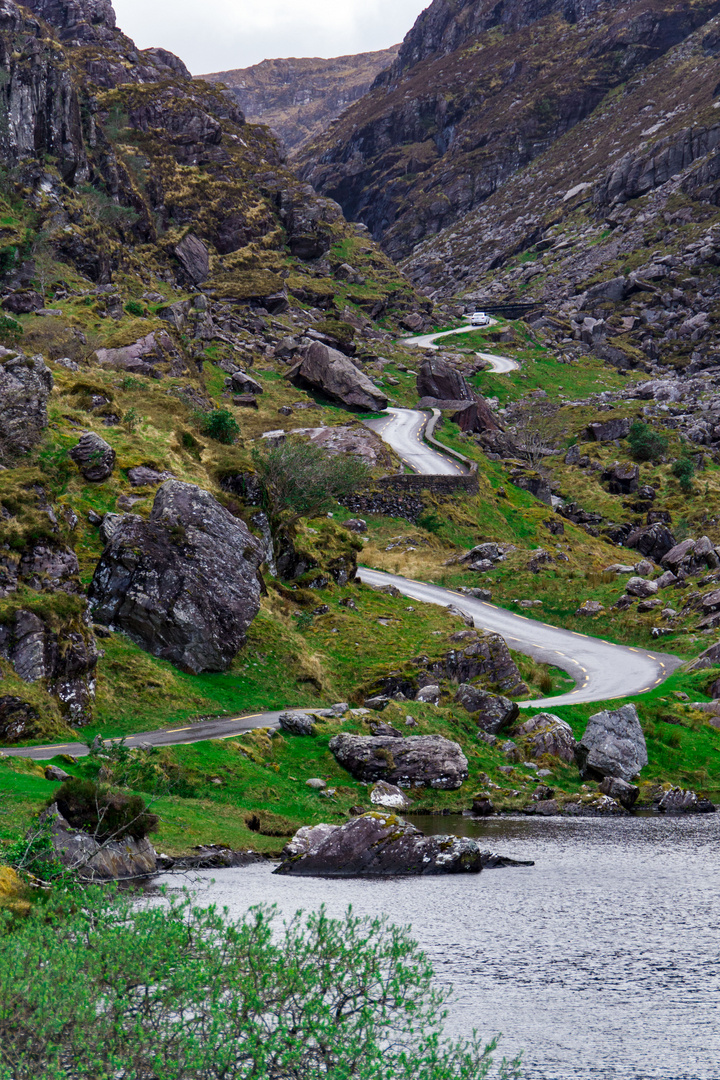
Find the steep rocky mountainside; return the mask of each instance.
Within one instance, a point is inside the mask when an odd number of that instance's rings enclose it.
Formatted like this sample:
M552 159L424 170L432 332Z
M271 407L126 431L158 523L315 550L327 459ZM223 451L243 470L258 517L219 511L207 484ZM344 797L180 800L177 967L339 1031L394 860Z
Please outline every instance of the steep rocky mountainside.
M570 355L591 351L620 367L643 367L656 374L695 373L715 367L720 357L718 264L720 260L720 127L717 92L720 81L720 19L715 17L608 95L588 119L574 127L525 168L518 171L481 206L439 234L418 245L404 265L417 284L430 291L476 298L478 303L513 297L537 303L548 318L534 323L550 345ZM707 441L697 429L695 441Z
M635 0L629 4L548 2L498 5L491 0L434 0L408 35L392 68L379 76L371 92L343 115L328 133L305 148L301 154L302 174L319 190L338 200L349 218L364 222L393 258L408 256L415 246L478 207L583 120L594 115L609 95L621 95L626 84L702 28L717 12L715 0L701 0L680 6L673 0ZM705 49L706 91L711 96L714 44ZM565 159L569 170L578 171L579 159Z
M336 118L350 105L366 94L378 74L390 66L397 57L399 45L389 49L329 59L319 58L295 58L266 60L248 68L231 70L200 76L212 83L222 83L231 89L247 118L268 125L292 154L310 141L322 135Z
M287 169L277 142L266 127L250 125L228 91L192 79L180 59L161 49L140 51L115 27L115 14L107 0L2 0L0 7L0 319L0 740L57 732L89 721L97 691L108 705L137 662L136 645L187 672L222 672L231 665L261 607L260 563L273 560L268 521L251 480L253 442L280 425L330 437L334 453L354 449L382 472L394 459L350 414L385 406L380 352L394 349L389 331L397 317L430 308L361 227L347 224L338 205L314 192ZM353 576L358 541L328 522L318 546L287 536L276 557L287 580L326 565L339 581ZM93 624L87 597L91 596L98 620L124 631L123 658L108 661L96 638L109 632Z

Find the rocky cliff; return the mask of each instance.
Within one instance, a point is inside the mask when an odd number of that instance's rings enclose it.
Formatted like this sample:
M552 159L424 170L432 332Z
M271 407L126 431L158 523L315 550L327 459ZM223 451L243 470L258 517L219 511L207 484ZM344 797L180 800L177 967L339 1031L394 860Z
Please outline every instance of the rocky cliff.
M399 46L390 49L329 59L317 58L297 58L265 60L249 68L236 69L200 76L212 83L222 83L231 89L248 120L259 121L269 126L291 153L296 152L309 141L321 135L340 114L369 90L376 76L390 66L397 57Z
M348 217L365 223L394 259L409 255L415 247L484 203L585 119L594 118L600 105L671 50L678 49L716 14L716 0L703 0L680 8L669 0L640 0L631 4L535 2L498 5L488 0L434 0L407 36L391 69L379 76L371 92L348 110L329 132L301 151L302 174L319 190L339 201ZM565 158L566 167L576 174L580 160Z
M259 510L252 482L252 445L268 428L309 429L303 410L334 402L331 425L356 401L357 386L377 387L394 319L412 309L428 307L362 228L347 224L337 203L318 195L286 168L280 146L266 127L249 124L230 91L192 78L180 59L161 49L139 50L118 28L108 0L0 0L0 502L0 742L54 734L89 722L97 693L107 706L136 661L106 660L102 640L125 652L134 640L147 654L192 672L231 667L261 606L260 561L274 562L267 517ZM322 553L295 549L290 535L281 556L288 578L331 565L347 577L357 558L350 534L338 532ZM313 383L314 398L284 378L313 347L336 353L346 367L342 393L320 376ZM230 576L220 598L211 592L224 573ZM185 494L168 509L168 490Z

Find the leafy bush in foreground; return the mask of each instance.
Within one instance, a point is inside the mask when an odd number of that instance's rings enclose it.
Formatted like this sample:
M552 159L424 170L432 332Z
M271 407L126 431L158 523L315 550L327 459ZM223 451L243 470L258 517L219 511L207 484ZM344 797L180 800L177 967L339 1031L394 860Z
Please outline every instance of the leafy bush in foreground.
M630 445L632 457L637 461L654 461L662 457L668 447L668 441L666 437L656 432L650 425L636 419L631 426L627 439Z
M255 908L234 923L213 909L193 908L187 900L141 907L91 891L53 917L37 913L11 927L9 916L0 925L0 1080L258 1080L479 1080L490 1075L495 1040L484 1048L476 1039L453 1043L442 1035L445 996L432 988L432 969L408 934L380 919L360 919L349 911L342 920L330 920L324 912L296 916L278 928L273 909ZM518 1063L502 1063L494 1076L516 1078Z

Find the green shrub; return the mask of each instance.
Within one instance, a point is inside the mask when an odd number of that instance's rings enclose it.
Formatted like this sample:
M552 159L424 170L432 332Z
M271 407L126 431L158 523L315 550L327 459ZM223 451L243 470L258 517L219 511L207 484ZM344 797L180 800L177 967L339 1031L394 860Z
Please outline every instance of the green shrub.
M216 908L193 907L190 898L132 905L130 898L107 896L97 888L57 901L54 910L38 910L11 927L11 918L0 914L0 1077L15 1080L54 1080L71 1075L76 1080L292 1080L480 1080L487 1077L518 1077L519 1061L492 1066L496 1038L485 1046L474 1033L469 1039L450 1040L443 1031L449 993L435 988L431 964L406 932L381 918L357 917L350 911L341 919L330 919L324 910L279 920L272 908L257 907L233 922Z
M200 426L201 433L223 444L230 445L234 442L240 431L239 425L230 411L225 409L216 409L211 412L203 415Z
M695 467L693 461L688 456L683 456L674 462L671 469L673 476L677 479L682 490L687 493L693 492L693 480L695 472Z
M63 783L51 800L56 802L60 812L72 827L89 832L101 842L110 838L118 840L128 836L140 839L157 830L159 820L157 815L148 813L143 799L139 795L114 791L93 781L74 778Z
M129 314L136 317L144 317L146 314L146 309L139 301L131 300L125 305L125 311Z
M11 347L17 344L22 337L24 332L22 326L14 319L8 316L0 315L0 343L6 347Z
M668 445L667 438L659 434L649 425L637 420L632 423L627 439L630 445L632 457L637 461L654 461L660 458L666 452Z

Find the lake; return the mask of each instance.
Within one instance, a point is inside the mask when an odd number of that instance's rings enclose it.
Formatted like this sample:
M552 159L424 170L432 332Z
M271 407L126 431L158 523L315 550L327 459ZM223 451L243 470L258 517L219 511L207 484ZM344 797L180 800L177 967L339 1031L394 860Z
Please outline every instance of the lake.
M467 1034L475 1027L483 1036L503 1032L500 1049L508 1057L523 1049L525 1077L537 1080L720 1080L720 813L682 818L638 817L623 819L561 818L499 818L480 821L456 817L411 818L423 831L474 836L486 847L519 859L535 859L535 867L486 870L479 875L384 879L316 879L273 876L271 866L260 865L193 876L192 887L199 902L225 905L236 916L255 903L276 903L284 914L325 904L330 915L340 915L351 903L357 914L387 913L395 923L412 926L413 935L432 960L439 983L455 991L449 1033ZM162 881L174 889L182 879L169 875Z

